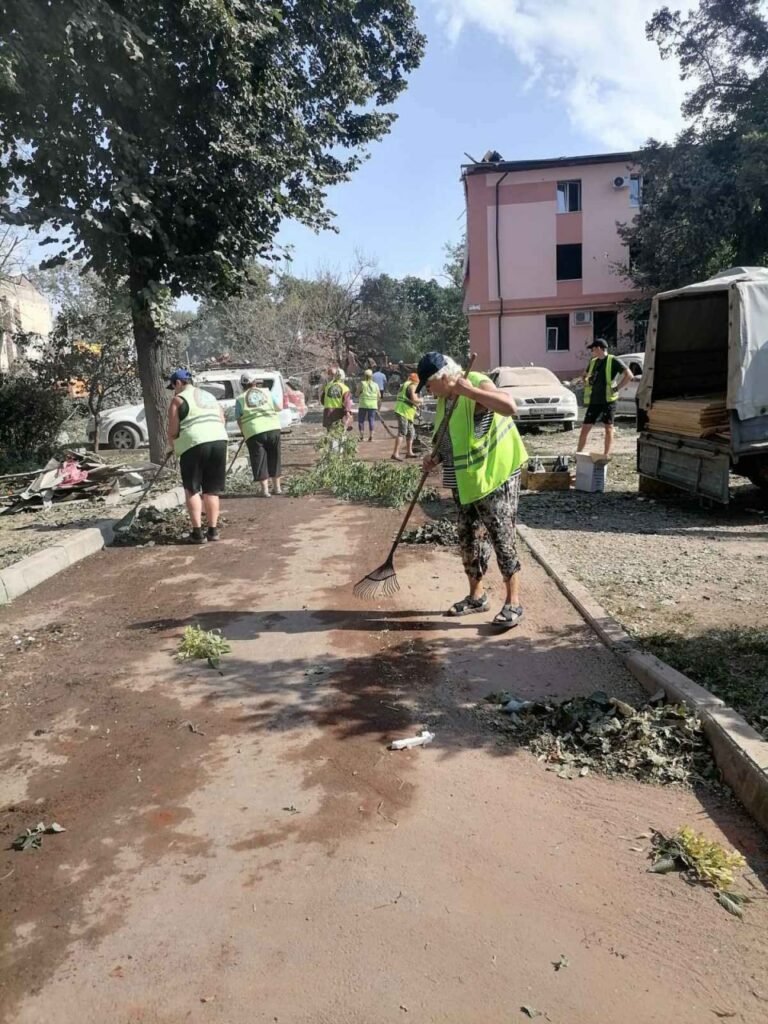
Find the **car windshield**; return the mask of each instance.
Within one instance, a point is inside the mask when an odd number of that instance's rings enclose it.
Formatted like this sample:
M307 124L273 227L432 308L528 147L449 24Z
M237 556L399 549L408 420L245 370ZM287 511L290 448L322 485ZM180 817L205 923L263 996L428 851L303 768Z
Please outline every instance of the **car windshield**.
M552 372L544 367L501 367L496 380L497 386L506 388L540 386L546 387L560 384L559 380Z

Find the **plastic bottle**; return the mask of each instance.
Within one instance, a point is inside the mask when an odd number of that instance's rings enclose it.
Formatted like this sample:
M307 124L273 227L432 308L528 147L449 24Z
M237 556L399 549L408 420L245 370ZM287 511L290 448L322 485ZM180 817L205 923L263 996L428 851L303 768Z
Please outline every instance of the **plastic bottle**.
M435 734L424 729L419 736L393 741L390 745L390 749L395 750L409 749L429 744L434 740Z

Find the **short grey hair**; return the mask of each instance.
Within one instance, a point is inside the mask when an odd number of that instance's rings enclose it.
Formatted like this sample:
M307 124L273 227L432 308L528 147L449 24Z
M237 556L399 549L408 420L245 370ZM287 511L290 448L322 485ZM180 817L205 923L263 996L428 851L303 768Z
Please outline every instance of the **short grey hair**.
M463 369L449 356L445 356L446 364L428 378L427 383L431 381L445 379L453 379L463 376Z

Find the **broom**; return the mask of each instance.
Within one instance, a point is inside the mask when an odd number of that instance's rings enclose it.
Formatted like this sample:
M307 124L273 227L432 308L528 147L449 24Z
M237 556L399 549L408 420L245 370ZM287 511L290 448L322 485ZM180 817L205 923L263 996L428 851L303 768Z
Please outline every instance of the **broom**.
M143 490L139 498L131 510L113 526L114 532L124 532L130 529L134 522L139 505L142 503L152 489L174 453L169 452L147 485Z
M360 599L367 600L382 596L391 596L400 589L393 561L395 553L430 471L423 472L412 500L404 517L385 562L379 567L359 581L353 588L353 594ZM432 459L436 456L442 443L449 421L458 401L458 397L447 404L444 417L436 434L431 454ZM467 377L476 359L476 354L472 353L463 377Z

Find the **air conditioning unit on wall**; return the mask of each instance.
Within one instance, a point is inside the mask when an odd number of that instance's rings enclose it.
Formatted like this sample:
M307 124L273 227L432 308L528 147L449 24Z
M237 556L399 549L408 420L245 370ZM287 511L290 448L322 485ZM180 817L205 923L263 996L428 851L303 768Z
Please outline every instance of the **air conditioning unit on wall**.
M579 310L572 313L572 322L574 326L583 326L592 324L593 320L593 312L590 310Z
M612 182L614 188L619 189L628 188L630 184L630 176L615 176Z

